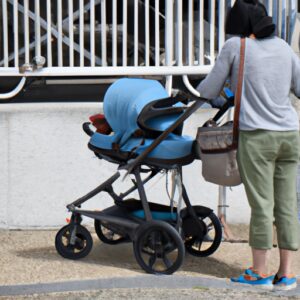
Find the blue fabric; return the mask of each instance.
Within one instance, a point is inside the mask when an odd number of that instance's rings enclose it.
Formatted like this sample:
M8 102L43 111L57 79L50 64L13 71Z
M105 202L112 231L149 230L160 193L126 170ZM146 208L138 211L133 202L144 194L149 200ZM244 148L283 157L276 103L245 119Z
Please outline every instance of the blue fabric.
M192 152L193 139L188 136L178 136L171 133L167 138L158 145L155 149L150 152L148 156L149 158L170 159L176 159L184 157L188 155ZM126 144L122 146L121 151L131 151L133 148L138 147L135 152L138 154L140 154L144 151L150 146L153 141L152 139L145 139L144 144L140 145L142 139L136 138L130 138Z
M120 136L119 134L107 135L102 134L97 132L95 132L92 136L90 140L90 144L96 147L109 150L113 148L113 143L117 143L118 140L120 140Z
M192 153L192 148L194 140L188 136L179 136L172 134L170 134L167 139L161 142L153 151L149 153L148 157L152 158L167 159L178 159L187 156ZM98 133L94 133L90 141L92 145L98 148L109 150L112 149L112 144L116 142L119 138L118 135L109 136ZM143 145L141 145L142 139L140 138L131 138L121 147L121 151L128 152L132 151L136 147L138 147L134 153L140 154L144 151L150 146L153 141L152 139L145 139Z
M122 146L138 128L137 119L140 113L145 106L146 105L154 100L168 97L167 92L159 82L154 80L138 79L132 79L124 78L118 80L110 86L105 95L103 107L105 116L112 129L121 137L119 143Z
M166 212L157 212L153 211L155 212L151 212L152 218L155 220L175 221L177 220L177 215L176 213ZM132 212L132 215L139 218L144 219L145 219L145 214L143 210L139 210Z

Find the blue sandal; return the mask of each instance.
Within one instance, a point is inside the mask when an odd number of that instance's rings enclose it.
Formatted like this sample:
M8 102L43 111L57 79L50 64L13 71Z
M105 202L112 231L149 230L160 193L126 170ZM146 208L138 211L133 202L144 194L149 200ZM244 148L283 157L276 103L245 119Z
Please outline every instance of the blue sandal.
M257 287L264 289L269 289L269 290L273 289L273 284L274 276L264 275L266 274L260 274L256 272L251 268L245 270L245 273L236 278L231 278L231 281L235 283L245 284Z
M277 274L276 274L273 280L274 290L289 290L293 289L297 287L297 280L295 276L293 275L285 275L279 278Z

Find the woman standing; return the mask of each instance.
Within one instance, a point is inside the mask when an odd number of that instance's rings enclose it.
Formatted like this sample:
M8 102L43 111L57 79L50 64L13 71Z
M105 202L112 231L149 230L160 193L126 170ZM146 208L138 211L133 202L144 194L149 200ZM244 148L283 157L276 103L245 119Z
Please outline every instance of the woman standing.
M296 287L296 279L291 270L293 252L299 249L299 224L297 215L296 178L300 147L299 140L299 122L297 114L291 103L289 95L291 90L300 98L300 60L286 42L274 36L275 27L264 6L255 0L237 0L227 16L226 27L226 33L236 36L226 42L211 72L197 88L203 98L214 99L219 95L227 78L230 77L232 90L236 90L238 74L241 37L246 37L244 77L239 124L240 128L238 154L238 164L251 210L249 241L252 251L252 267L248 269L239 278L232 278L233 282L258 285L264 288L289 289ZM280 264L277 272L274 277L267 275L267 251L272 248L273 234L273 223L276 225L280 259Z

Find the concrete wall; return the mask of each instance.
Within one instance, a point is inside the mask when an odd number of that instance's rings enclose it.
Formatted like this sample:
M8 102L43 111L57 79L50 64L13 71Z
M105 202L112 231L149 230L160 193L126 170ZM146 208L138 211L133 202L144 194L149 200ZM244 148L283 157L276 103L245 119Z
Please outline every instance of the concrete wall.
M96 103L47 103L35 104L28 103L24 104L0 104L0 135L1 139L0 148L0 228L18 228L55 227L65 224L65 218L69 216L65 207L69 203L88 192L114 173L117 166L95 157L93 153L87 148L88 136L81 130L81 124L86 121L90 115L101 112L101 105ZM218 187L203 180L201 176L201 162L195 161L194 163L184 168L184 178L192 203L205 205L217 210L218 198ZM249 221L249 209L242 187L238 187L228 191L228 222L245 223ZM165 177L152 186L156 178L146 186L150 201L168 203L168 199L165 190ZM213 110L200 110L187 121L184 132L195 137L197 127L212 114ZM104 192L88 202L84 207L99 209L109 206L113 203ZM114 186L117 191L124 191L130 184L130 180L128 179L123 182L119 179ZM87 218L84 222L91 222Z

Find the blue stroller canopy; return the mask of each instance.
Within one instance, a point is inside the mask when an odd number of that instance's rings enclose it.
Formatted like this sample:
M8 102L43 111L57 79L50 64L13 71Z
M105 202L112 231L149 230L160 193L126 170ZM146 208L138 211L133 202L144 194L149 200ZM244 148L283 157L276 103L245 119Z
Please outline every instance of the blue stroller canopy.
M113 84L110 87L107 91L104 98L104 114L107 120L114 132L121 136L120 145L123 145L139 127L137 121L139 115L144 107L152 101L159 99L167 98L168 96L167 92L159 82L154 80L138 79L131 79L125 78L117 81ZM169 118L161 118L155 122L151 122L152 127L155 127L160 130L164 130L177 119L178 116L167 117Z
M111 85L105 94L103 106L105 117L115 134L109 136L96 133L92 136L90 143L94 146L104 149L113 149L113 144L118 144L121 151L130 152L135 148L135 153L139 154L145 150L154 140L147 138L146 139L134 137L134 133L139 129L138 118L145 106L156 100L168 98L168 94L164 88L159 82L154 80L124 78L118 80ZM171 133L165 141L164 141L148 155L151 157L166 159L174 159L189 155L191 153L193 138L180 136ZM155 117L147 123L150 127L159 131L164 131L177 120L181 113ZM183 104L175 104L174 107L181 106Z

